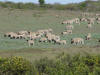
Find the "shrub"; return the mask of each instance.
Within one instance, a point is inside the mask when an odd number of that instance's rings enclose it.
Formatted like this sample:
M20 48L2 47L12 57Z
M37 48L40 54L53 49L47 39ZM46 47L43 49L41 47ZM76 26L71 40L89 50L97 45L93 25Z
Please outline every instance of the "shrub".
M66 55L65 53L61 53L63 54L58 55L55 61L47 59L48 58L42 59L39 61L38 61L37 65L37 69L38 69L40 74L53 75L100 75L100 56L96 56L90 55L82 56L79 54L74 56Z
M82 56L79 54L72 56L68 55L70 54L65 54L64 52L60 54L56 57L55 61L53 58L52 60L47 58L48 57L38 60L40 61L36 61L35 64L32 64L28 61L20 57L16 57L4 58L0 58L0 75L100 75L100 55L88 55Z
M24 75L31 70L31 64L27 61L24 59L20 57L12 57L8 58L4 58L0 59L0 69L2 74L9 75Z

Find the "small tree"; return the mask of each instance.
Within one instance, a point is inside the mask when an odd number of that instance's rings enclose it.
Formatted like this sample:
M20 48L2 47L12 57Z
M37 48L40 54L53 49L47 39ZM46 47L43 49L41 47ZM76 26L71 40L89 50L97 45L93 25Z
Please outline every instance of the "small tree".
M46 4L45 3L45 0L39 0L39 4L42 5Z

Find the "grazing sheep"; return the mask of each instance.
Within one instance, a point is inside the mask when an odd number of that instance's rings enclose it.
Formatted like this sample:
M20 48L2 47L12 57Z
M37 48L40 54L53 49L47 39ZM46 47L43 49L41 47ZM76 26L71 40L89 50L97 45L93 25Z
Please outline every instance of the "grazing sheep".
M49 29L39 30L35 33L40 34L44 35L48 33L52 33L53 31L51 28Z
M66 20L68 21L63 21L62 24L73 24L74 22L74 20Z
M66 40L55 40L54 42L57 44L62 45L66 45L66 43L67 45Z
M38 41L41 42L47 42L47 38L42 38Z
M10 37L12 34L16 34L13 32L8 32L4 34L4 37Z
M86 35L86 40L91 40L91 33L88 33L87 37Z
M68 33L65 31L60 34L64 35L67 35Z
M31 32L25 31L20 31L16 34L21 35L27 35Z
M53 29L49 28L48 31L50 33L54 32L53 31Z
M89 24L94 24L94 21L90 20L92 21L88 21Z
M94 21L97 19L93 18L87 18L88 23L94 24Z
M96 14L96 16L100 16L100 14Z
M54 35L56 36L52 39L55 40L60 40L60 36Z
M10 39L17 39L18 35L16 33L12 33L11 35L10 33Z
M81 22L84 21L86 22L88 20L85 18L81 18L80 20Z
M60 40L60 36L55 35L50 33L48 33L47 35L46 33L46 38L47 38L49 42L57 40Z
M100 21L100 17L98 17L97 20Z
M60 40L60 36L54 35L52 35L52 41L55 41L53 42L58 41Z
M79 18L75 18L74 21L75 23L80 24L80 19Z
M68 30L61 33L63 35L72 34L72 30Z
M92 24L90 23L89 22L87 28L92 28Z
M84 44L84 39L80 38L74 38L72 39L71 40L71 44L77 44L75 45L80 44Z
M67 45L66 40L62 40L61 39L60 44L66 45L66 43Z
M75 23L80 25L80 23L81 22L77 21Z
M72 30L68 30L66 31L68 34L72 34Z
M27 40L27 41L29 45L30 46L34 45L34 41L32 40Z
M55 15L56 19L57 18L61 17L59 15Z

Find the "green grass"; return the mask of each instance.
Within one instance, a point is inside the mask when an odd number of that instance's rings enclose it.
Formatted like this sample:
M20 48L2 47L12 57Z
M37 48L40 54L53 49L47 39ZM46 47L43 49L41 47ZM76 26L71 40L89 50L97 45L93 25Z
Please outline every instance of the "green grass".
M32 49L34 48L30 48L15 50L17 49L11 50L0 50L0 56L3 57L18 56L20 56L32 62L33 62L42 58L47 57L50 59L54 59L54 57L59 55L60 54L64 52L65 53L69 54L73 56L73 55L78 54L80 53L81 55L88 54L100 54L100 47L88 47L84 46L86 47L83 46L79 47L81 46L74 47L74 46L70 48L45 48L39 49L41 48L36 48Z

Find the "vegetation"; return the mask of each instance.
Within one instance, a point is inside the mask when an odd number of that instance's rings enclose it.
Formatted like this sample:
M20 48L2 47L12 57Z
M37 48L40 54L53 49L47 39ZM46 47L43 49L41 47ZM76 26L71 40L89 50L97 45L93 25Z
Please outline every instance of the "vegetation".
M80 10L84 11L99 11L100 9L100 2L87 0L87 1L79 3L63 5L59 4L52 4L54 5L49 4L45 4L44 0L40 0L40 7L38 4L30 3L24 3L0 2L0 57L0 75L100 75L100 50L100 43L96 40L100 39L100 25L95 22L95 25L93 25L93 29L92 30L86 29L87 23L83 22L79 26L78 24L74 24L75 28L76 29L72 31L75 32L71 35L67 36L68 35L62 36L61 33L61 32L65 30L65 25L62 25L61 22L65 20L74 18L79 17L80 19L82 11L81 13ZM14 39L4 38L4 33L13 31L14 32L20 31L21 30L25 30L36 31L40 29L49 29L47 28L51 28L53 29L55 34L59 35L63 37L60 38L67 41L67 45L56 45L53 43L39 43L37 42L38 40L35 41L35 45L34 46L29 48L28 44L27 43L24 39L22 40ZM71 38L76 37L81 37L85 39L85 37L84 36L88 33L92 33L92 39L94 40L85 41L85 45L80 45L76 47L70 43ZM56 9L54 10L46 10L48 9ZM30 10L23 10L25 9L32 9ZM79 10L80 11L73 11L75 10ZM18 57L21 56L23 57Z
M0 75L30 75L31 71L31 70L35 70L32 68L34 68L31 64L31 63L20 57L12 57L8 58L0 58ZM34 73L33 72L33 74L34 74Z
M46 4L45 3L45 0L39 0L39 4L42 5Z
M55 60L46 58L41 59L32 64L27 61L24 59L20 57L16 57L4 58L0 58L0 74L5 75L100 75L100 55L89 55L89 54L82 56L80 54L72 56L68 55L70 54L61 53L60 55L56 56L56 59Z
M39 0L40 6L38 4L30 3L20 3L6 2L0 2L0 7L8 8L19 9L42 9L40 8L45 9L51 9L64 10L76 10L89 11L94 11L92 10L97 11L99 11L100 9L100 1L95 1L89 0L79 3L74 3L62 5L63 4L45 4L45 0Z
M38 30L45 29L49 29L49 28L53 29L53 33L58 35L61 36L61 40L65 40L67 41L67 45L61 45L55 44L52 42L53 43L46 42L48 43L39 43L37 39L35 42L35 45L30 47L31 48L38 48L39 46L40 50L42 48L66 48L74 46L75 45L71 45L71 38L78 37L84 38L85 39L85 36L89 33L93 34L92 35L92 38L93 40L86 41L86 39L85 42L84 46L95 46L100 45L100 43L96 40L100 39L100 25L95 22L95 25L93 25L93 29L91 30L87 28L87 23L85 22L83 22L79 25L75 23L73 24L74 26L73 34L71 35L66 36L68 35L66 35L62 36L61 33L62 32L65 30L66 25L67 24L63 25L60 23L64 21L65 20L70 19L78 17L81 18L81 16L82 12L78 11L60 10L62 11L56 10L27 10L17 9L13 9L1 8L0 11L0 43L3 43L0 46L0 50L9 50L22 49L29 48L29 47L26 40L24 39L21 40L17 39L10 39L6 37L5 39L4 35L5 33L10 32L16 32L24 30L30 31L29 30L34 32ZM58 18L55 16L58 15ZM81 46L80 44L79 46Z

